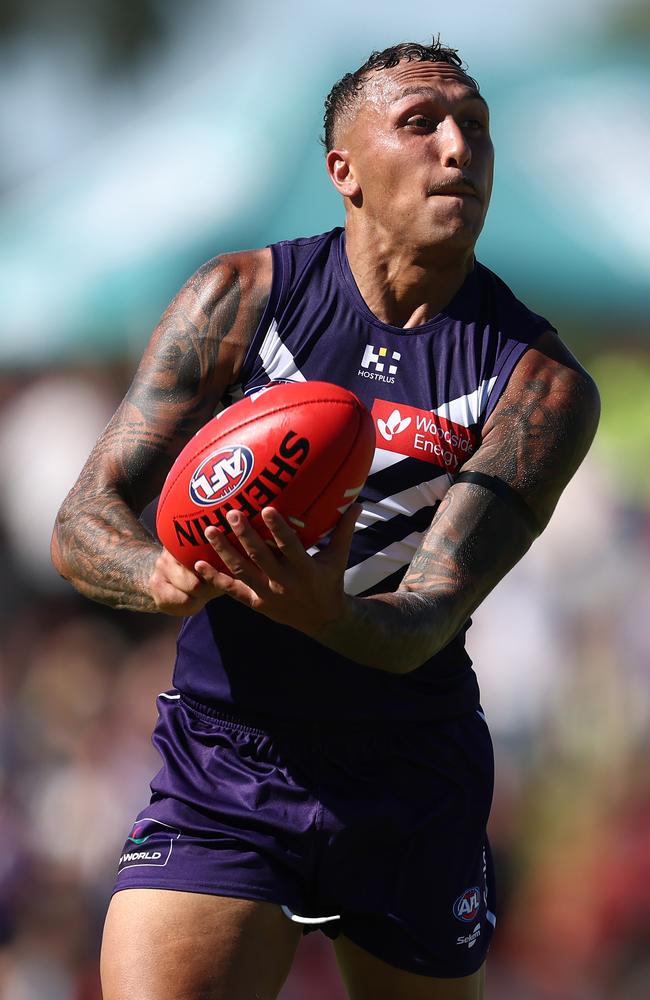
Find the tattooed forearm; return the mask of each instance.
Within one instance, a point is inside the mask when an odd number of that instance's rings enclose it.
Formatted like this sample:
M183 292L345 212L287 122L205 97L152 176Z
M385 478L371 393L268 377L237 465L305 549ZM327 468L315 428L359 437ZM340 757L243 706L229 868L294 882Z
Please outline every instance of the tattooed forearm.
M344 613L318 636L319 641L358 662L396 673L408 672L429 659L452 639L484 598L525 553L535 538L528 521L512 506L483 486L467 483L454 484L443 499L408 568L397 593L347 600ZM584 457L594 435L599 415L599 400L595 385L554 338L542 340L538 349L529 351L518 365L503 396L485 427L481 446L463 469L483 472L500 479L523 497L539 523L546 525L562 491Z
M479 603L529 547L533 539L524 525L512 525L509 510L492 494L474 485L460 484L451 489L440 504L431 526L425 533L397 593L347 600L344 613L317 637L319 641L358 662L391 672L405 673L419 666L450 642Z
M448 534L441 533L437 538L437 544L433 547L431 532L425 534L410 564L400 587L401 590L411 589L415 591L435 588L444 593L457 583L458 574L456 570L456 546L460 540L457 530L451 524ZM439 525L454 502L454 494L448 493L439 504L431 528Z
M125 517L125 503L120 497L107 495L103 498L90 498L84 503L65 505L60 514L53 539L53 558L55 563L85 596L117 608L150 612L156 611L155 603L147 591L147 584L160 548L137 520ZM70 556L69 547L74 544L74 554ZM67 550L67 560L63 560L63 553Z
M184 287L160 320L123 402L96 445L79 478L62 507L55 526L52 551L55 565L81 592L98 601L135 610L156 610L146 586L161 549L137 520L137 515L159 492L168 469L186 441L212 415L226 388L233 382L268 297L270 280L268 251L236 255L207 263Z

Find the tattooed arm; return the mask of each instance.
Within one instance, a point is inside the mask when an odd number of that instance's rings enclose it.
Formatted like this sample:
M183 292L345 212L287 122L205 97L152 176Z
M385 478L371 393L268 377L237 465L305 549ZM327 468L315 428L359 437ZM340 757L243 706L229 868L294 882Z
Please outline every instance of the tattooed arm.
M194 613L215 593L159 546L137 520L137 515L160 491L167 471L187 440L212 414L225 389L234 382L267 300L271 281L271 251L262 250L223 256L207 263L186 283L162 317L143 356L130 389L94 449L58 515L51 544L54 566L84 595L115 607L178 614Z
M455 635L478 605L529 548L535 538L528 519L511 505L483 486L459 482L449 488L397 592L358 599L343 593L343 576L354 526L353 511L346 513L326 550L311 559L305 555L295 534L271 507L261 513L275 538L279 555L273 552L235 511L226 516L249 558L234 550L219 531L208 528L206 536L234 575L227 579L205 563L197 563L197 571L204 580L219 581L229 595L278 622L292 626L356 662L394 673L409 673L445 646ZM519 361L502 396L485 426L481 445L462 469L501 479L523 500L540 526L547 524L561 493L583 459L594 436L600 410L596 385L551 332L541 336Z
M344 609L335 622L324 626L315 637L328 646L357 661L396 673L410 672L446 645L487 595L528 550L535 537L524 519L506 502L482 486L460 482L452 486L444 498L407 571L398 592L364 599L344 598ZM600 409L598 391L593 381L551 331L522 356L485 427L481 445L462 469L501 478L523 498L540 525L545 528L562 492L586 454L596 431Z

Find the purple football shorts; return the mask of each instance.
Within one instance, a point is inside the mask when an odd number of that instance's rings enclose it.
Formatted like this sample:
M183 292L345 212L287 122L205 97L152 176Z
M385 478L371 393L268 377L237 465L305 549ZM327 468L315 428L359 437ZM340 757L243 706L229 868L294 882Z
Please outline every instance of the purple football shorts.
M305 929L321 929L332 938L341 933L382 960L413 973L438 977L461 977L475 972L484 961L495 924L493 870L486 830L493 785L492 743L483 714L475 711L447 720L427 723L303 723L235 716L169 691L158 698L159 719L152 739L164 762L152 783L151 803L138 815L121 854L115 890L146 887L216 894L276 903Z

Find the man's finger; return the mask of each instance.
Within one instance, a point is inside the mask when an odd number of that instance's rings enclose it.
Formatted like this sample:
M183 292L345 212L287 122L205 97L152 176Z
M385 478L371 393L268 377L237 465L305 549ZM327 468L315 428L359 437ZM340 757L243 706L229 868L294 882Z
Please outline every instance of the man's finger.
M240 580L235 579L227 574L221 573L208 563L202 560L195 562L194 568L200 578L204 581L204 585L212 591L212 597L216 597L226 595L252 608L258 599L258 595L247 585Z
M247 517L236 511L229 511L226 516L229 523L238 541L251 560L270 578L276 579L279 568L278 560L267 543L260 536L250 523Z
M247 585L257 590L262 589L265 585L267 578L242 550L238 549L228 541L223 532L213 526L205 529L205 537L234 578L241 580Z
M269 530L278 549L285 557L294 561L297 559L301 560L306 557L305 550L297 534L275 508L265 507L261 513L263 521Z
M217 569L207 562L203 560L199 560L194 565L194 569L201 582L201 586L206 586L226 592L232 583L233 578Z
M361 509L361 504L353 503L343 515L332 534L329 544L322 554L329 562L346 564L358 514Z

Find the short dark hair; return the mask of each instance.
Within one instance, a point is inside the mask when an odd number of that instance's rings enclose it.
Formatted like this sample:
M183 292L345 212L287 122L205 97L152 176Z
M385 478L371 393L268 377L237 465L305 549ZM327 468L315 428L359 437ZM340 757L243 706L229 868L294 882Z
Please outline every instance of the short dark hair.
M336 125L343 114L352 108L370 72L394 67L403 61L421 61L442 62L458 67L478 91L478 83L466 72L466 68L456 50L442 45L439 37L433 37L430 45L425 45L415 42L403 42L380 51L373 51L365 63L354 72L345 74L333 87L325 101L324 124L324 135L321 141L327 150L333 148Z

